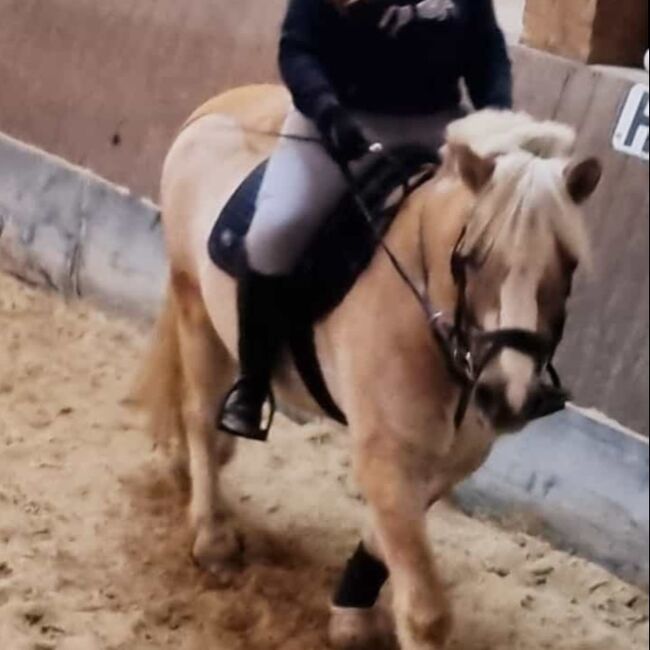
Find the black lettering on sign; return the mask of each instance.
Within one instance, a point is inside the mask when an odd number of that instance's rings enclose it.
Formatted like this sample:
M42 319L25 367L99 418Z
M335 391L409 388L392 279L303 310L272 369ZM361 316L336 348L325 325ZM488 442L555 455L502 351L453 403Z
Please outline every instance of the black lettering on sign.
M631 125L625 142L626 146L633 146L639 135L644 136L644 143L643 151L650 152L650 95L645 93L640 104L638 106Z
M631 89L621 114L613 140L614 148L622 153L642 158L646 160L650 159L650 93L647 86L640 84Z

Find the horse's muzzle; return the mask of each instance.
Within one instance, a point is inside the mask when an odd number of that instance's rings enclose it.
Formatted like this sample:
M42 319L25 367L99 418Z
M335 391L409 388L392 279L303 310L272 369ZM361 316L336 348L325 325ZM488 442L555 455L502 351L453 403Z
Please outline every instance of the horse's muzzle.
M531 390L523 408L516 413L508 402L504 385L481 384L476 387L475 398L476 405L489 421L494 428L502 432L516 432L532 422L564 410L569 399L569 395L564 389L555 387L549 384L541 383Z

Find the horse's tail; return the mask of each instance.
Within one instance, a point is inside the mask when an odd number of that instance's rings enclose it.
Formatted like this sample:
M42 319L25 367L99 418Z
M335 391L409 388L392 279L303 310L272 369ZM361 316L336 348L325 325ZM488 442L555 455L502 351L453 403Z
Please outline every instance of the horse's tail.
M148 417L148 430L156 445L168 450L174 440L184 441L185 435L185 427L183 419L184 382L180 349L178 314L178 307L173 288L170 282L164 306L157 322L156 329L151 345L137 381L133 395L133 401L136 406L146 412Z

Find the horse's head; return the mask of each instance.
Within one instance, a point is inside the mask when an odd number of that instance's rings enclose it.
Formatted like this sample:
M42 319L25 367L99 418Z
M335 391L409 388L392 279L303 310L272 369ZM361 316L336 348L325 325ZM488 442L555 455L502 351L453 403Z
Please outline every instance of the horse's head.
M546 381L546 370L563 335L574 272L589 253L588 238L580 207L594 192L601 178L601 165L595 158L575 162L567 153L559 156L552 146L539 150L541 139L523 139L509 151L479 155L464 143L451 144L447 156L472 193L465 229L454 254L453 267L460 303L456 325L467 338L466 347L471 353L474 376L474 403L497 429L506 430L519 428L531 420L557 410L567 401L564 394Z

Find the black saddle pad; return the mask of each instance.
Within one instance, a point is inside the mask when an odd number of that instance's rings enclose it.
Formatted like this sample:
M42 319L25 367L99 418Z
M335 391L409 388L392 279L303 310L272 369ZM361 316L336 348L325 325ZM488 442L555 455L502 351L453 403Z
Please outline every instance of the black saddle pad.
M416 145L393 150L389 156L380 158L358 179L356 189L373 215L373 222L369 224L350 191L319 231L293 274L292 281L302 318L313 324L338 306L370 263L376 251L378 239L384 236L394 219L400 202L398 197L394 206L387 206L387 201L398 189L403 188L402 196L409 191L407 183L414 179L431 177L438 163L438 156L433 150ZM239 277L246 269L244 241L252 222L260 189L268 163L264 162L249 175L235 192L217 220L209 241L210 256L217 266L233 277Z

